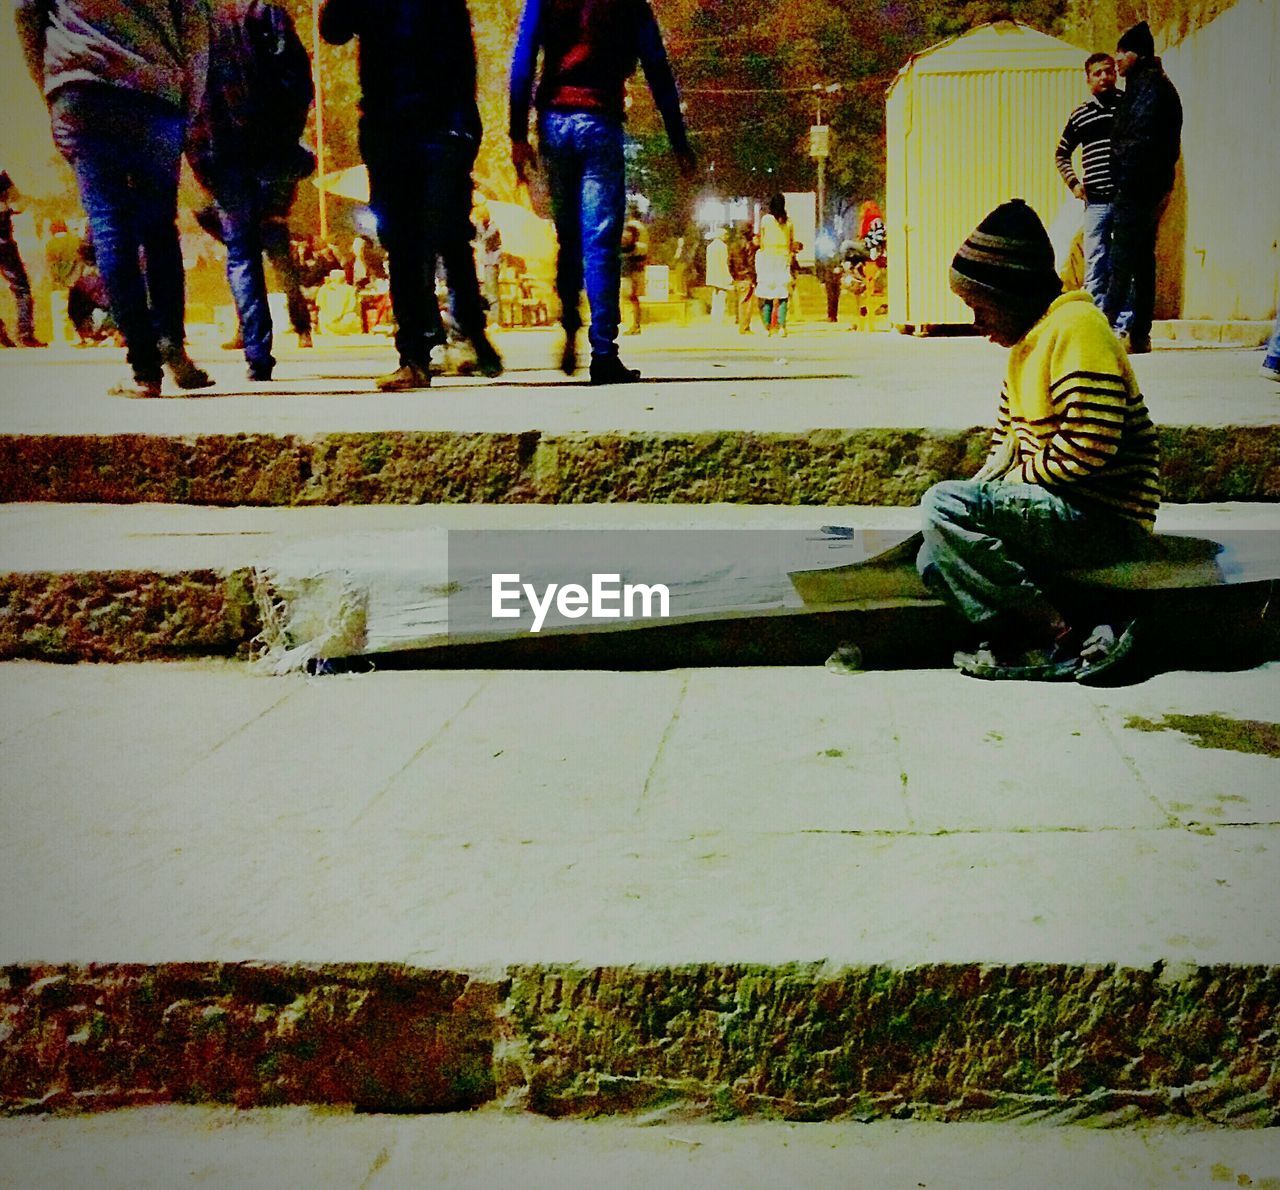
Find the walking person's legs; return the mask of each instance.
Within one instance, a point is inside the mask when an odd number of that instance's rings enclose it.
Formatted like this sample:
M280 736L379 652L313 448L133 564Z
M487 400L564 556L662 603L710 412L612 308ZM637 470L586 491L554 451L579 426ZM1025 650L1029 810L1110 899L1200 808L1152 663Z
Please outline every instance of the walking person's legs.
M547 112L540 127L540 145L547 169L551 203L558 244L555 284L565 338L560 367L567 374L572 375L577 368L576 337L581 325L580 301L583 284L583 267L581 229L581 165L567 116Z

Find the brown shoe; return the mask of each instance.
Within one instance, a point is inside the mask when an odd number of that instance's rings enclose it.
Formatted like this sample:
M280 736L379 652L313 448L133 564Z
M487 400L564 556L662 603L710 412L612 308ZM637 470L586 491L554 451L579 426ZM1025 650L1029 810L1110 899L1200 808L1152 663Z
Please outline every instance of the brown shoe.
M406 363L392 373L377 380L376 387L383 392L405 392L423 389L430 387L431 377L429 369L415 363Z

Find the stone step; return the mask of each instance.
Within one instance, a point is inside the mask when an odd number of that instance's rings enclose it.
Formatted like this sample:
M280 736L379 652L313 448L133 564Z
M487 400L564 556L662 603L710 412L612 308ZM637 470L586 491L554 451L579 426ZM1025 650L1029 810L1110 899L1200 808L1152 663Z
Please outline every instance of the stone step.
M332 1104L375 1110L440 1110L496 1101L550 1115L678 1109L720 1117L984 1119L1011 1115L1126 1123L1153 1116L1245 1125L1280 1124L1280 924L1271 909L1280 853L1275 717L1280 666L1227 674L1171 674L1122 690L973 683L949 671L833 675L820 669L710 670L648 674L455 672L269 679L215 663L72 668L16 662L0 667L0 742L7 826L0 848L0 1103L6 1111L81 1111L141 1103Z
M103 396L119 367L82 352L71 360L42 352L10 352L0 362L0 500L33 500L236 504L708 502L911 505L936 480L972 474L985 453L1004 352L973 339L922 340L809 326L782 342L704 328L660 328L626 340L626 354L651 379L636 385L598 389L547 371L561 341L555 331L508 332L501 341L512 367L498 382L446 378L424 393L376 394L372 379L393 362L374 348L284 354L275 384L250 386L232 352L211 352L218 386L199 399L128 402ZM1177 502L1280 499L1280 413L1273 383L1259 379L1257 353L1228 350L1160 352L1134 359L1161 435L1166 496Z
M916 508L813 508L742 505L467 505L228 509L165 505L62 505L37 503L0 505L0 659L121 661L206 656L246 657L255 646L286 648L280 633L263 640L264 610L296 590L307 599L307 616L332 624L357 590L361 621L357 646L313 653L319 658L377 651L381 664L659 667L694 664L820 664L840 641L859 641L867 665L942 665L956 646L958 622L934 600L924 598L906 562L901 585L851 608L805 608L785 577L787 570L825 564L830 547L807 548L801 564L770 560L742 569L766 544L749 536L765 530L802 542L828 523L884 534L886 546L919 524ZM662 578L671 584L697 577L703 549L737 566L731 595L701 594L692 615L676 596L671 621L652 621L620 631L535 636L515 626L509 640L465 645L449 637L448 554L451 531L696 531L723 534ZM1160 598L1177 634L1205 613L1236 625L1244 657L1270 657L1280 642L1261 610L1268 598L1266 552L1280 536L1280 510L1269 504L1165 506L1160 529L1258 541L1267 548L1246 550L1240 586ZM1203 651L1194 641L1177 646L1172 662L1196 665ZM325 603L319 580L337 574Z

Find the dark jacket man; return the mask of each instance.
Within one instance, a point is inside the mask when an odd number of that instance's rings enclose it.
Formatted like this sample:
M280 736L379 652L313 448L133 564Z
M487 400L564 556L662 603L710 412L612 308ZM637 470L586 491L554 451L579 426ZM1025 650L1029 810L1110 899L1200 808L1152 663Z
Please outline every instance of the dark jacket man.
M1128 350L1134 354L1149 352L1156 287L1156 240L1161 213L1173 183L1176 163L1179 156L1182 113L1180 100L1154 52L1154 39L1145 21L1124 32L1117 44L1116 65L1127 86L1112 127L1112 172L1116 190L1113 206L1111 276L1102 309L1114 329L1132 296L1132 316L1128 326Z

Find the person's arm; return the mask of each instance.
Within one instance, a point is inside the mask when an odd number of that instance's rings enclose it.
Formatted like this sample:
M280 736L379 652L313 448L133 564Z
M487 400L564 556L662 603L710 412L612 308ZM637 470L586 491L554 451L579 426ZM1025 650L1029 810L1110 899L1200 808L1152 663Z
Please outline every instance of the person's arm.
M540 28L542 16L541 0L525 0L512 59L509 83L509 133L512 149L512 161L518 179L524 182L527 170L537 158L529 142L529 117L540 42Z
M1059 428L1040 450L1022 462L1022 481L1048 487L1063 487L1087 479L1110 464L1119 450L1124 428L1129 395L1120 343L1104 327L1063 336L1050 355L1049 397L1059 418Z
M647 0L637 0L637 53L654 100L663 120L670 144L682 171L688 176L696 170L696 158L689 143L678 92L656 19Z
M1055 152L1055 163L1060 174L1071 193L1078 198L1084 199L1084 187L1073 169L1072 156L1081 139L1080 132L1076 122L1076 113L1073 112L1066 124Z
M351 40L359 31L360 21L359 14L361 7L360 0L324 0L320 10L319 27L321 36L325 42L335 45L342 45Z
M17 32L29 73L43 93L44 84L44 57L49 16L48 0L16 0L15 21Z

